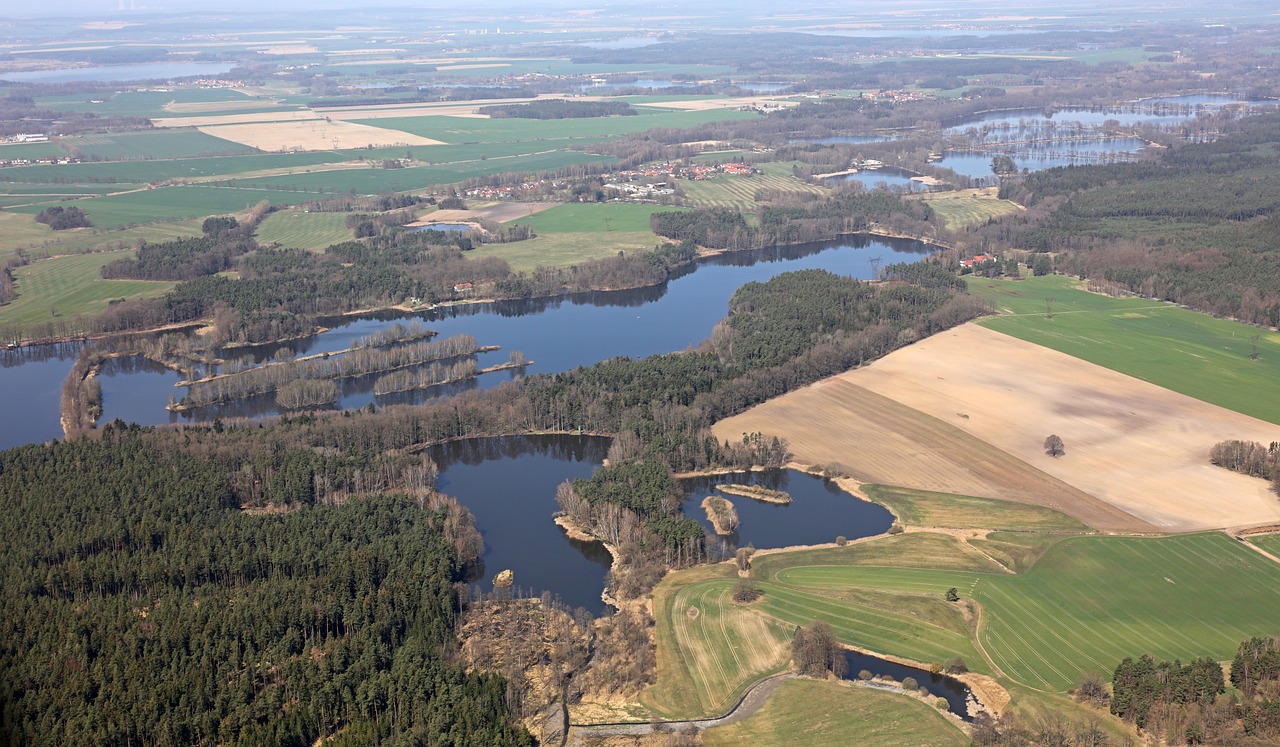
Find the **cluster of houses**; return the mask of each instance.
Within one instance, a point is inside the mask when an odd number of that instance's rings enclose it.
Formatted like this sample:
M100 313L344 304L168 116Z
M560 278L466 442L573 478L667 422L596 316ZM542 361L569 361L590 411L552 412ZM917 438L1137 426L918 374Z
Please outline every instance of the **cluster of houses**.
M463 192L463 197L487 200L496 200L509 199L527 195L531 193L540 193L565 187L568 183L541 179L534 181L515 184L492 186L482 186L468 189Z
M894 102L895 103L930 100L936 97L929 94L918 91L900 90L871 90L861 93L863 99Z

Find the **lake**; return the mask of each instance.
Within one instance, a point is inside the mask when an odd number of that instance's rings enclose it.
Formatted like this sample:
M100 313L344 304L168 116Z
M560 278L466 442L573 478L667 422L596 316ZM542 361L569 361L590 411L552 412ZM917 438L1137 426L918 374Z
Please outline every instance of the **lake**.
M515 586L535 596L548 591L564 603L600 614L606 608L600 597L612 558L600 543L573 540L553 521L556 487L565 480L589 477L604 461L610 442L608 438L558 435L477 439L434 446L428 452L440 468L439 491L455 497L473 513L486 544L482 567L472 581L484 592L492 591L493 578L503 570L513 570ZM787 506L767 504L739 496L727 496L738 510L742 527L728 544L709 533L709 547L731 555L738 542L764 548L832 542L839 533L851 539L884 533L894 520L888 509L842 492L829 480L793 470L777 470L679 481L687 496L682 507L685 515L698 520L711 532L700 502L721 482L759 484L789 492L794 500Z
M479 345L498 345L502 349L477 356L481 368L505 362L511 350L521 350L531 362L528 373L559 372L618 356L639 357L682 350L709 337L713 326L727 314L728 301L737 288L750 281L764 281L788 270L820 269L868 280L872 275L870 260L878 257L886 264L916 261L931 249L925 244L910 240L851 236L844 239L722 255L699 262L679 276L659 286L624 291L590 292L559 298L442 307L412 315L397 312L325 321L328 332L284 344L227 353L263 361L282 346L301 356L348 349L353 340L413 316L443 337L466 333L475 337ZM171 394L180 399L185 390L173 388L172 381L159 371L113 372L102 377L105 422L116 418L144 424L170 423L170 414L164 408ZM372 391L375 376L342 381L339 405L344 408L421 401L472 386L493 386L518 374L509 370L481 376L477 381L436 389L376 398ZM274 395L188 411L180 417L191 420L211 420L216 417L261 416L275 412ZM7 369L0 371L0 407L11 397L25 396L4 385ZM58 405L56 397L43 403L56 422ZM70 368L69 360L60 377Z
M218 76L228 73L234 66L230 63L167 62L157 63L98 66L6 73L0 73L0 79L17 82L52 83L85 82L120 82L140 80L155 80L197 76L202 77Z
M946 150L936 165L951 169L957 173L972 178L992 177L991 164L993 156L1003 154L1012 156L1019 171L1025 169L1031 172L1067 165L1105 162L1111 160L1126 160L1146 146L1145 142L1137 138L1099 138L1082 140L1067 140L1033 144L1023 147L1009 146L987 151Z
M844 183L853 182L860 183L867 190L887 187L892 191L903 192L927 191L928 187L923 183L912 180L915 173L894 167L882 167L877 169L864 169L854 173L830 177L827 181Z

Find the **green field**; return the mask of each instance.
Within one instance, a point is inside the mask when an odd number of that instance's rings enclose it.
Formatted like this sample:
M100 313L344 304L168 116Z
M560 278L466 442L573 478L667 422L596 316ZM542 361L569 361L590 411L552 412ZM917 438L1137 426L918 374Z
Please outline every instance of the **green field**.
M888 507L904 524L930 527L1081 532L1088 531L1088 527L1071 517L1048 508L1006 501L871 484L866 484L861 487L871 499Z
M659 657L657 682L642 694L641 701L650 708L668 718L675 718L717 715L726 711L749 685L762 677L783 670L790 658L791 626L783 625L759 612L754 605L745 606L734 603L730 597L736 580L728 576L728 566L719 565L682 574L659 587L654 596ZM706 579L689 584L695 578Z
M307 152L303 153L208 157L173 160L150 160L111 162L92 162L62 165L37 165L7 168L0 171L0 182L52 184L73 183L77 184L140 183L160 182L169 180L217 177L264 170L289 168L302 169L344 161L346 157L338 153Z
M283 210L268 215L260 224L255 235L257 241L263 245L278 244L282 247L321 251L331 245L353 239L353 231L345 226L346 213L309 213L296 210Z
M156 297L168 292L175 284L164 282L101 279L99 271L102 266L117 259L134 256L131 250L60 256L15 269L18 297L10 304L0 307L0 326L21 325L99 314L114 299Z
M83 94L73 94L57 96L39 97L36 101L42 106L54 109L87 112L105 116L165 117L183 116L179 113L166 111L165 106L170 103L251 102L256 100L232 89L210 89L182 88L168 91L124 91L116 93L95 104L90 102L91 96ZM248 110L236 109L227 112L243 112ZM263 99L264 106L271 103Z
M1250 538L1249 542L1275 555L1280 556L1280 534L1270 534L1257 536Z
M767 173L762 175L744 176L722 175L708 180L681 180L679 184L691 204L700 207L727 207L747 211L754 211L756 204L755 194L760 190L814 194L827 194L830 190L824 187L806 183L788 174Z
M39 258L67 254L136 247L139 241L161 241L201 234L200 220L167 221L133 228L108 231L89 229L56 232L34 221L33 216L23 213L0 212L0 263L20 248L24 248L30 258Z
M597 139L640 132L657 128L686 128L710 122L754 118L760 115L734 110L721 109L705 111L677 112L666 111L628 116L570 119L563 120L495 119L446 116L431 116L351 120L357 123L402 131L453 144L554 140L573 138Z
M709 747L736 747L740 745L770 745L776 747L843 747L854 744L882 747L963 747L971 743L969 738L931 706L911 697L838 683L809 680L792 680L783 684L755 714L739 722L705 731L702 740Z
M1230 658L1241 639L1275 634L1280 612L1280 567L1224 535L1215 533L1164 538L1074 537L1055 543L1024 575L1010 575L833 563L830 553L813 557L813 565L805 565L806 551L773 566L772 556L759 559L752 573L766 579L766 608L785 623L815 617L830 621L843 641L874 650L930 663L948 648L963 656L974 670L991 672L1036 690L1059 692L1073 686L1080 673L1090 670L1110 672L1122 658L1147 653L1167 659L1207 656L1221 660ZM868 605L843 600L840 596L852 591L890 595L914 594L938 600L950 586L981 604L984 622L979 637L990 661L970 659L953 631L917 627L918 640L895 624L867 625Z
M532 172L556 169L583 163L613 162L610 157L567 151L554 151L521 156L500 157L433 166L418 166L400 169L385 169L378 167L344 169L230 180L226 185L263 189L279 189L334 193L355 191L360 194L375 194L387 191L407 191L452 184L476 177L508 172Z
M671 207L615 203L570 203L517 219L513 223L530 225L537 235L534 239L512 243L483 245L469 253L475 257L499 257L507 261L513 270L529 272L540 266L567 266L626 253L649 251L664 241L649 229L649 217L654 212L680 209Z
M192 129L168 129L121 133L74 136L65 138L61 141L67 149L78 151L83 158L98 160L142 160L192 158L225 155L255 153L255 149Z
M0 144L0 161L4 161L41 158L48 157L60 157L67 154L53 142L45 142L43 143L8 143Z
M656 212L671 211L679 208L639 204L605 203L568 203L515 220L514 224L529 225L536 234L571 233L650 232L650 215ZM658 243L655 235L652 243Z
M993 187L940 193L922 197L943 220L947 228L954 230L985 223L990 219L1021 212L1022 208L1012 201L998 199L996 195L997 189Z
M198 217L239 212L263 200L280 205L288 205L315 199L315 195L297 192L284 192L256 189L240 189L206 186L175 186L79 200L74 203L88 214L95 228L108 230L134 225L172 219ZM14 208L16 212L39 213L43 205Z
M1274 383L1280 376L1280 334L1152 300L1140 298L1114 298L1078 289L1076 280L1063 276L1047 276L1011 281L967 277L969 292L989 300L1001 315L984 319L978 323L1006 334L1044 346L1193 397L1280 425L1280 390ZM1259 360L1249 360L1252 350L1250 338L1258 335ZM1052 298L1053 319L1045 319L1045 299Z

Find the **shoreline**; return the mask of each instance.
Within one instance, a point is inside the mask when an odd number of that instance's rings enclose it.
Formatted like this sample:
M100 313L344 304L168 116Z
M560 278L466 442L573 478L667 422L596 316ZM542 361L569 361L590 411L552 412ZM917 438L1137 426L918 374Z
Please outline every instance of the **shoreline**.
M665 278L657 283L645 283L620 287L586 289L522 298L487 298L457 299L413 307L406 304L388 304L317 316L317 321L350 318L392 311L413 315L448 307L481 304L492 304L504 301L523 301L564 299L579 293L611 292L635 290L657 287L671 279ZM917 241L930 248L930 253L949 250L953 248L933 239L896 232L873 224L865 230L840 234L824 239L741 249L708 249L700 246L696 256L688 262L672 268L679 269L712 257L827 241L837 241L846 236L869 236ZM203 318L151 328L124 330L115 332L91 333L21 341L15 349L93 340L122 336L152 334L189 328L209 326L211 318ZM251 343L227 344L224 348L269 345L310 337L330 330L322 325L308 335L298 335L283 339Z

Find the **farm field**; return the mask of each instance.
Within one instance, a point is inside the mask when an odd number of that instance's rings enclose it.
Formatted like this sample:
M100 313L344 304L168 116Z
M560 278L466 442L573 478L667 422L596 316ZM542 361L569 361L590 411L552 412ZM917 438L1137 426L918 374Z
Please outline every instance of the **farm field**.
M909 525L951 528L983 527L988 529L1083 532L1089 528L1072 517L1043 507L990 499L874 484L862 485L860 490L873 500L890 508L902 523Z
M202 133L238 143L265 151L322 151L366 147L418 146L435 145L438 141L397 130L338 120L314 119L277 122L259 122L199 127Z
M137 132L75 136L63 138L61 142L69 149L79 152L84 158L114 161L119 160L146 160L192 158L222 155L240 155L254 152L244 145L208 135L195 130L149 130Z
M825 194L831 190L820 186L808 184L790 175L765 173L748 177L725 175L706 180L681 180L679 183L689 201L697 207L727 207L754 212L757 206L755 195L759 190L813 194Z
M680 574L665 581L654 594L659 658L657 682L642 693L641 700L645 705L668 718L717 715L727 710L750 684L762 677L783 670L790 658L791 628L760 614L753 606L735 604L731 597L736 578L731 577L729 566L719 565Z
M982 606L984 623L978 635L994 674L1035 689L1056 692L1072 687L1081 672L1095 669L1109 674L1123 657L1146 653L1166 659L1206 656L1221 660L1230 659L1240 640L1256 635L1270 635L1280 607L1280 594L1275 593L1280 567L1219 532L1162 538L1104 537L1070 537L1055 544L1024 574L1014 575L848 564L833 550L807 551L767 556L755 561L752 575L763 580L765 609L786 622L809 615L830 620L843 640L883 653L909 657L925 663L942 659L922 657L923 642L895 638L892 625L879 635L873 627L849 623L867 612L868 606L843 598L849 592L922 596L937 600L952 586ZM956 647L955 635L949 631L921 630L934 645ZM972 670L982 670L965 654Z
M499 257L507 261L513 270L530 272L540 266L567 266L591 260L615 256L620 252L630 253L650 250L663 241L650 231L634 232L613 231L609 232L571 232L551 234L542 234L533 239L505 244L486 244L468 252L468 256L477 258L490 257Z
M526 217L517 218L513 223L530 226L536 234L565 233L606 233L611 231L628 232L648 232L650 228L650 216L654 213L681 209L654 205L611 203L596 204L592 203L569 203ZM659 240L654 234L654 243Z
M862 482L888 484L929 491L979 496L1045 506L1069 515L1095 528L1150 530L1154 527L1077 489L975 437L942 418L933 417L859 385L852 375L856 370L830 378L767 402L713 425L713 433L720 439L740 439L744 433L760 432L785 437L797 461L833 468Z
M0 263L20 248L25 248L30 258L37 258L110 249L133 248L140 241L160 241L201 234L200 220L171 221L155 223L139 227L108 231L95 228L56 232L34 221L33 216L23 213L0 212Z
M634 133L656 128L686 128L713 121L756 118L757 114L734 111L703 111L699 112L666 112L625 116L560 120L492 119L481 117L435 116L393 117L351 121L406 132L448 143L483 143L575 138L600 138ZM476 107L483 102L473 102Z
M197 217L238 212L266 199L273 204L295 204L313 198L306 193L284 192L261 189L240 189L206 186L175 186L79 200L76 204L88 214L96 229L111 229L169 219ZM43 205L16 208L18 212L38 213Z
M943 220L948 229L957 229L985 223L992 218L997 218L1019 212L1023 209L1013 201L997 199L998 188L991 187L987 188L934 193L921 196Z
M1280 376L1280 334L1152 300L1139 298L1115 298L1085 291L1073 279L1062 276L1044 276L1018 281L967 278L970 292L989 300L1001 315L980 321L983 326L1256 418L1280 425L1280 390L1273 385ZM1252 336L1258 336L1258 360L1250 360ZM1045 300L1052 298L1053 320L1045 319Z
M5 161L51 157L59 157L67 154L54 142L45 142L43 143L8 143L0 144L0 161Z
M649 216L655 212L678 209L653 205L573 203L567 203L528 216L516 218L513 222L532 227L536 235L534 239L504 244L488 244L471 251L470 256L481 257L495 256L505 259L514 270L529 272L539 266L565 266L616 255L620 252L632 253L651 250L665 241L649 229Z
M522 156L501 157L434 166L417 166L400 169L385 169L371 165L366 168L347 169L236 179L225 182L229 186L268 189L298 190L318 192L348 192L352 189L361 194L374 194L386 191L406 191L456 183L470 178L506 172L532 172L555 169L582 163L612 162L613 158L576 152L555 151Z
M284 248L291 248L321 251L331 245L353 239L353 232L344 223L349 214L339 213L307 213L296 210L281 210L268 215L259 225L254 238L263 245L278 244Z
M755 714L739 722L707 730L701 735L707 747L735 747L739 745L773 745L779 747L843 747L851 743L851 735L857 735L856 742L881 747L963 747L969 744L968 737L927 704L906 696L838 683L809 680L792 680L783 684Z
M1251 537L1248 541L1257 546L1280 557L1280 534L1269 534Z
M122 280L103 280L99 273L100 267L114 260L133 256L133 250L114 251L58 257L17 268L14 272L18 296L13 302L0 308L0 326L20 325L50 321L60 317L90 316L101 312L111 299L156 297L168 292L175 284L170 282Z
M867 480L906 487L1038 503L1068 514L1096 528L1178 531L1263 524L1280 520L1280 508L1265 481L1209 465L1208 450L1221 440L1242 439L1269 443L1275 439L1276 426L974 324L968 324L920 341L867 365L774 400L716 426L717 434L762 431L786 437L800 462L823 464L843 454L855 476L875 465L860 465L857 455L866 449L886 460L894 455L876 451L875 441L889 440L920 415L933 419L933 433L951 427L1015 461L1073 487L1071 495L1050 490L1012 495L963 487L965 474L937 475L956 483L939 489L911 476L932 456L918 454L926 442L896 444L903 450L892 470L901 478ZM858 388L890 400L907 412L883 421L886 425L859 428L836 417L859 399ZM1043 441L1052 432L1065 441L1066 455L1054 459L1043 452ZM1100 501L1113 508L1110 516L1093 513ZM971 458L966 462L974 472L980 466ZM1127 514L1130 522L1109 523Z
M336 153L299 153L226 156L172 160L148 160L12 167L0 170L0 183L65 184L145 183L205 177L225 176L268 169L291 168L303 169L345 161L347 156Z

